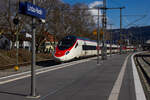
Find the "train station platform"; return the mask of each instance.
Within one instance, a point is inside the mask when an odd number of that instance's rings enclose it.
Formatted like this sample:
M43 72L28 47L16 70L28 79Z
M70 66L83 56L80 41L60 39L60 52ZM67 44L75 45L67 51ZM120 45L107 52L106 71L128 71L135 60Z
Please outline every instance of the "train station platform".
M100 64L97 64L97 60L95 56L95 58L90 58L77 61L70 62L44 68L37 71L36 82L36 93L41 96L38 98L31 98L29 97L30 93L31 83L30 78L28 74L23 74L26 76L19 76L23 78L13 79L8 79L13 81L9 82L6 81L1 84L0 85L0 99L3 100L146 100L143 98L137 98L135 81L133 71L134 68L132 67L131 54L123 54L121 55L114 55L110 57L108 55L108 59L104 61L100 60Z

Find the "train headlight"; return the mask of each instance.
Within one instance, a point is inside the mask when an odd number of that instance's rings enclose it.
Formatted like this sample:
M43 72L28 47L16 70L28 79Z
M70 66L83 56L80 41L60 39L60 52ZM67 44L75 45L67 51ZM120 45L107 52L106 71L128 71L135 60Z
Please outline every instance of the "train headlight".
M65 55L69 54L69 52L68 50L65 54Z

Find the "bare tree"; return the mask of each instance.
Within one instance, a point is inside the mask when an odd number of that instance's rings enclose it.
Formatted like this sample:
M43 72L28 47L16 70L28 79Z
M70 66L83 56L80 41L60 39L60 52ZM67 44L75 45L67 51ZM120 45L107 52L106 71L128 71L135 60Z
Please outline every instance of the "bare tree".
M2 0L2 5L0 11L1 12L0 21L1 22L0 25L1 29L5 30L4 31L4 33L10 33L10 38L13 43L13 47L14 47L14 43L16 40L16 34L17 34L23 29L25 22L24 20L25 18L26 17L18 14L19 1L17 0ZM18 18L19 20L18 27L13 23L14 18ZM22 19L19 19L19 15L20 17Z
M84 10L88 8L88 6L83 4L76 4L72 6L64 3L59 0L37 0L36 3L39 6L46 9L46 23L42 23L38 21L38 18L36 21L36 26L35 24L36 32L36 45L37 51L44 42L47 38L48 40L48 34L43 34L46 32L50 34L53 34L58 40L62 38L65 35L74 34L74 35L91 37L92 38L93 37L92 34L93 27L95 26L92 15L90 14L88 10ZM25 30L25 32L32 33L31 31L32 29L32 21L31 17L22 15L17 13L18 11L18 2L19 0L10 0L3 0L5 5L4 4L4 8L6 8L6 10L0 10L1 13L2 11L0 22L0 26L5 26L9 29L8 30L12 35L12 41L16 42L15 41L15 34L23 30ZM15 17L20 18L20 22L18 26L18 28L13 24L13 20ZM27 0L29 1L31 0Z

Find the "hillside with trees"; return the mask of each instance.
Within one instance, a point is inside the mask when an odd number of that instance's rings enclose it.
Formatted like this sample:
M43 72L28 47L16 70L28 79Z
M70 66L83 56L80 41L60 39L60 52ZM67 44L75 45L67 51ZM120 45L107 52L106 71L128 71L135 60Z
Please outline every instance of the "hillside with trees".
M122 29L122 35L123 33L122 38L123 39L128 39L129 40L131 44L142 44L146 42L146 41L150 39L150 26L144 26L140 27L131 27L127 29ZM120 29L114 29L112 30L113 36L113 40L118 40L116 41L120 40Z

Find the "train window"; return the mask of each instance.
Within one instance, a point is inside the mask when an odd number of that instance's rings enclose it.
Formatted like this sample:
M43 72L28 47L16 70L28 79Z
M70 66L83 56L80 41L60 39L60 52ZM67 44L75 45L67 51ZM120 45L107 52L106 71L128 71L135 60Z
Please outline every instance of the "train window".
M76 38L72 36L68 36L64 38L60 41L59 40L58 47L60 50L64 50L69 48L73 46L76 41Z
M75 46L75 49L78 45L78 41Z
M96 46L86 45L84 45L82 46L83 50L96 50Z

